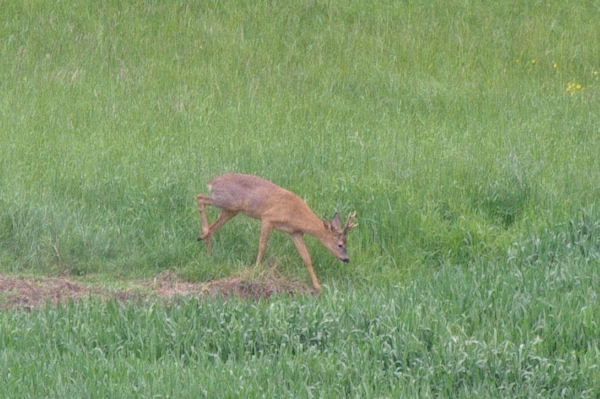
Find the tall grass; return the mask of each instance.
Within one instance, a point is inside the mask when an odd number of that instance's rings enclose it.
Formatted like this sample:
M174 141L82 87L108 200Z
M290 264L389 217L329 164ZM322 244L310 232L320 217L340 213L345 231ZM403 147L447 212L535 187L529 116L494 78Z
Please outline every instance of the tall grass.
M276 299L255 304L184 301L174 306L148 304L140 307L89 302L31 313L1 313L3 375L9 375L3 393L36 396L356 396L597 396L597 302L600 165L599 7L593 2L495 2L462 1L364 2L174 2L0 1L0 247L0 269L2 273L89 276L107 280L147 277L169 268L190 281L218 278L253 264L258 236L258 223L237 217L218 233L211 257L195 241L200 229L193 196L214 176L229 170L259 174L299 193L320 216L357 210L360 226L349 237L350 266L341 266L313 241L308 241L319 278L330 288L319 298ZM266 257L292 279L307 279L301 261L284 235L273 235Z
M147 275L164 268L210 269L211 258L201 256L192 240L198 228L192 199L212 176L231 170L260 174L300 193L321 214L358 209L363 228L351 237L358 268L371 269L370 259L383 257L389 271L420 266L431 253L465 252L459 235L478 235L485 245L504 247L524 225L565 221L577 208L595 205L600 170L595 152L598 145L598 39L594 24L587 23L596 10L590 3L573 5L554 3L541 7L432 2L371 4L306 2L273 5L267 2L238 3L93 5L83 2L50 4L36 1L5 4L6 16L2 24L2 120L2 262L4 270ZM244 223L223 233L227 248L246 235ZM247 261L253 257L237 251L231 258Z

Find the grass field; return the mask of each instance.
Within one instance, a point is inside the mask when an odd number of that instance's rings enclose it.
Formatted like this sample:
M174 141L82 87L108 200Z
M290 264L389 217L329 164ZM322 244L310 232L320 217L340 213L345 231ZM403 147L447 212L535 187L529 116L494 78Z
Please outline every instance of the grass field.
M148 300L139 303L91 298L33 310L0 310L0 375L8 376L0 387L2 397L600 397L600 301L597 293L600 277L600 7L592 1L482 2L473 0L376 2L303 0L294 2L240 1L170 2L0 1L0 273L15 276L62 276L111 287L169 272L190 283L222 279L254 267L260 224L239 216L216 234L212 255L195 241L201 229L194 198L216 174L235 171L258 174L296 192L322 217L356 210L360 227L349 233L350 265L339 264L316 240L307 240L324 291L320 296L276 296L258 301L181 299L172 303ZM307 272L288 237L272 234L265 263L293 281L308 282Z

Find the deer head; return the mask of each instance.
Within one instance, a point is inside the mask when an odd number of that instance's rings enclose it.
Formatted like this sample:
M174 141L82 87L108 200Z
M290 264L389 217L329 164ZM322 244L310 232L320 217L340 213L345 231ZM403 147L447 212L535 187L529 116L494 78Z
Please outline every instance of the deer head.
M348 216L345 226L342 228L342 223L338 213L336 212L331 222L324 218L322 220L325 228L328 233L325 239L321 240L326 247L335 256L343 262L348 263L349 261L346 248L346 236L348 231L358 226L358 224L353 222L357 212L351 212Z

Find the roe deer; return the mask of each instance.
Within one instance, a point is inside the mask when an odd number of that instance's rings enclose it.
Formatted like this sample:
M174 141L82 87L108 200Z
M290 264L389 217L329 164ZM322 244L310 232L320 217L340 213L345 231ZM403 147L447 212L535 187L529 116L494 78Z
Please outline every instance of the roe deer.
M356 212L350 214L344 227L337 212L331 221L324 219L319 219L302 199L295 194L271 182L256 176L243 174L226 174L213 179L208 186L211 196L198 194L196 198L202 222L202 234L197 240L204 240L209 251L212 234L230 219L240 212L257 219L261 219L261 227L256 265L260 263L265 251L271 230L275 229L289 234L307 268L315 290L320 291L321 287L314 272L311 259L303 238L304 233L315 237L337 258L344 262L349 262L346 247L346 236L348 231L357 226L353 221ZM205 210L205 205L211 205L221 209L221 213L213 224L209 225Z

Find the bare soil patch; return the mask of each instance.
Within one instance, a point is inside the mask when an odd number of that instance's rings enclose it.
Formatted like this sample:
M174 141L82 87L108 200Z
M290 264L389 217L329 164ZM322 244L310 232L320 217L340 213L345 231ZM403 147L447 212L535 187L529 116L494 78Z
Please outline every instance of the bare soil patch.
M204 299L217 298L230 298L235 297L248 300L257 300L261 298L268 298L274 294L305 295L313 292L305 283L289 281L274 270L257 277L251 277L248 273L229 278L205 282L187 282L180 279L174 273L166 271L149 280L135 281L127 284L127 288L119 290L110 289L94 284L88 284L61 277L25 277L0 275L0 309L24 309L29 310L49 303L53 305L70 300L76 301L86 297L114 298L118 300L143 299L163 299L169 301L179 297L196 297Z

